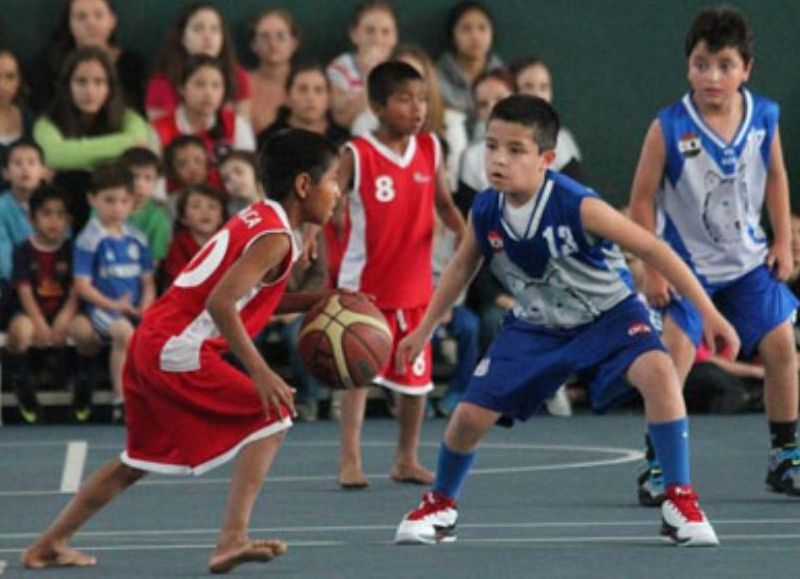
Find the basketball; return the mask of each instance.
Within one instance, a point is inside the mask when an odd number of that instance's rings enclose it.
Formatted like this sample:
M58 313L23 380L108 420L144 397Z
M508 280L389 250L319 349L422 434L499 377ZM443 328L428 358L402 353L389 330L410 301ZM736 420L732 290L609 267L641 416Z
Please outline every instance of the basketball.
M337 293L319 303L308 312L300 331L298 341L299 353L310 373L324 384L335 389L348 389L368 386L390 359L393 337L384 317L375 305L362 296L344 293Z

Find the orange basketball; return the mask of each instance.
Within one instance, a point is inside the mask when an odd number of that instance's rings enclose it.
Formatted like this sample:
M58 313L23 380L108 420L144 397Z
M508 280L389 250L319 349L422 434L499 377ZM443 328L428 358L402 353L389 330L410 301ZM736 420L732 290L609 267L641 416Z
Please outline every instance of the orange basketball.
M334 389L348 389L368 386L388 362L391 354L393 337L384 317L374 304L360 295L337 293L315 306L306 316L298 337L298 350L310 373L324 384Z

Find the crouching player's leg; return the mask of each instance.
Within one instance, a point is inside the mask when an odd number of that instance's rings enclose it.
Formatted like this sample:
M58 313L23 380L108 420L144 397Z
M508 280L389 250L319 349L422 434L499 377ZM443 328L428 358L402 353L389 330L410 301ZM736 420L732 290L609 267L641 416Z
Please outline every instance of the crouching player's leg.
M682 393L674 367L668 355L662 351L650 351L639 356L628 369L627 378L640 392L644 399L649 436L661 461L666 489L666 499L662 505L662 533L681 546L714 546L720 543L704 512L699 508L696 492L691 484L689 462L689 443L688 422Z

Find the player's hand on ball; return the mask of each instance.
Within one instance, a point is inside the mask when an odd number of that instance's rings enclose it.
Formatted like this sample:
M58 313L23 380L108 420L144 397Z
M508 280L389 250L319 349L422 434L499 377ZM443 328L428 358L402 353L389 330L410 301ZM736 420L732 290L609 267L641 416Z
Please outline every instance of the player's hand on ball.
M715 315L711 316L704 320L704 325L703 329L704 339L712 354L718 354L730 360L735 360L738 355L740 347L740 340L735 330L729 322L719 313L715 313Z
M256 390L266 410L267 414L273 414L280 417L282 413L281 406L287 407L290 411L292 416L296 415L294 403L294 397L296 390L288 385L281 377L271 370L267 369L266 371L253 376L254 384Z
M413 362L418 357L425 347L428 337L418 329L409 334L398 344L394 361L395 367L395 371L399 374L404 373L408 364Z

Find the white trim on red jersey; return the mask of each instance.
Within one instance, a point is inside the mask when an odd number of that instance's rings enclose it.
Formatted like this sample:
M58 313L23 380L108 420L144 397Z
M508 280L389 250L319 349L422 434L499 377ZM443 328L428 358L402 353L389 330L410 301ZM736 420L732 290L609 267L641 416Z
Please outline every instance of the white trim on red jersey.
M362 273L367 261L366 248L366 220L364 206L359 191L361 183L361 171L359 154L355 146L349 142L344 146L351 151L353 158L353 168L352 187L349 192L348 207L351 224L351 229L340 267L337 284L339 288L355 291L360 289Z
M412 396L423 396L434 389L432 382L422 385L409 386L392 381L378 375L373 381L373 383L380 386L399 393Z
M401 155L391 149L377 139L373 133L369 132L362 137L369 142L383 157L402 168L406 168L414 158L417 150L417 142L416 135L410 135L409 141L403 154Z

